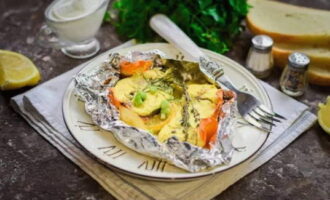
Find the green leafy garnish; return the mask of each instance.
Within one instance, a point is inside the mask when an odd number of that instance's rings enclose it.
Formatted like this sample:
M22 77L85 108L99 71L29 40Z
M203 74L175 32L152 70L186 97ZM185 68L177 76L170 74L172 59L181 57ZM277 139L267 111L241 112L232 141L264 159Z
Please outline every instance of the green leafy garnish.
M109 11L107 11L104 16L103 21L106 22L111 22L111 17Z
M183 0L179 1L175 0L116 0L113 5L113 12L118 12L117 19L113 21L117 31L120 35L129 38L134 38L142 42L153 41L159 40L159 37L153 32L149 26L149 19L155 14L162 13L168 16L190 37L200 46L213 50L220 53L224 53L228 51L234 39L242 29L241 24L241 20L246 16L249 7L246 0L197 0L193 1L189 0Z
M160 118L163 120L167 118L170 112L170 104L167 100L163 100L161 103L160 110Z
M134 106L138 106L142 105L144 101L145 101L147 97L146 93L142 91L138 91L138 93L137 91L133 99L133 104Z

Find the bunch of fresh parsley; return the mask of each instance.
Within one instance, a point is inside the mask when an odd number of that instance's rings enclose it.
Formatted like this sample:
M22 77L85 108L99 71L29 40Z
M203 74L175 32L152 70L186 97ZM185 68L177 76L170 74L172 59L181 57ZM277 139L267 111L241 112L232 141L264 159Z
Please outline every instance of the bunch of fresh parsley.
M221 53L228 51L235 37L241 30L241 20L246 16L249 7L246 0L116 0L113 4L113 12L117 12L117 17L113 22L119 35L129 38L134 38L142 42L154 41L158 38L155 32L153 32L149 26L149 20L155 13L162 13L168 16L190 37L200 46ZM109 20L109 17L104 18Z

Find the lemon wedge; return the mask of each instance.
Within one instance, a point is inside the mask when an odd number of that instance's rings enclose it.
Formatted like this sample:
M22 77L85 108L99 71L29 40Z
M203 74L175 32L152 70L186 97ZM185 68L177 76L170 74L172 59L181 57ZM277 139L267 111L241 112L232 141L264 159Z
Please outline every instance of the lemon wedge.
M0 90L8 90L17 89L26 86L31 86L36 85L39 81L41 76L38 70L31 60L25 56L21 54L10 51L4 50L0 50Z
M318 121L320 125L323 129L323 130L329 134L330 134L330 96L328 96L327 99L326 104L319 103L318 120Z

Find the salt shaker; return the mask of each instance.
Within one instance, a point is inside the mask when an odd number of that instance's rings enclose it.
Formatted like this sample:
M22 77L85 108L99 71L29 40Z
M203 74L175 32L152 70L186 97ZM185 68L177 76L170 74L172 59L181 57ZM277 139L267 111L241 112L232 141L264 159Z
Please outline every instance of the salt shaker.
M273 58L271 52L271 51L273 44L273 40L269 36L263 35L258 35L252 38L252 46L251 46L247 57L246 64L247 69L249 69L253 74L259 78L265 78L270 75L270 73L273 67Z
M282 91L288 95L296 97L299 96L303 95L304 92L307 84L307 73L306 73L310 60L305 54L296 52L291 54L290 54L288 58L288 63L284 70L283 70L280 81L280 86Z

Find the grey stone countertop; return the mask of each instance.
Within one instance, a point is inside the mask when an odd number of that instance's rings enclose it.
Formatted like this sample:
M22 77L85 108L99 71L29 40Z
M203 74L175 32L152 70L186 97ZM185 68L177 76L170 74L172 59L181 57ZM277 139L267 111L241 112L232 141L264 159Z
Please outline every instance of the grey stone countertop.
M8 200L17 199L47 199L51 200L68 199L104 200L114 198L108 193L95 181L76 166L33 130L9 105L10 98L29 89L25 88L20 90L1 92L0 97L0 199ZM238 200L273 199L308 199L313 200L330 199L330 137L316 123L313 127L304 133L288 147L264 165L239 181L214 199ZM35 44L35 37L40 27L44 21L43 12L51 0L0 0L0 48L19 52L31 58L41 71L43 77L42 82L50 79L70 69L85 61L83 60L75 60L67 57L57 50L43 48ZM298 99L307 104L316 112L318 102L325 100L326 96L330 94L330 88L310 86L305 95ZM100 53L123 42L115 33L112 25L104 24L97 35L102 44ZM226 55L243 65L248 48L251 35L245 31L235 43L234 48ZM290 0L286 1L295 4L330 10L330 0ZM277 88L280 72L276 70L266 81Z

